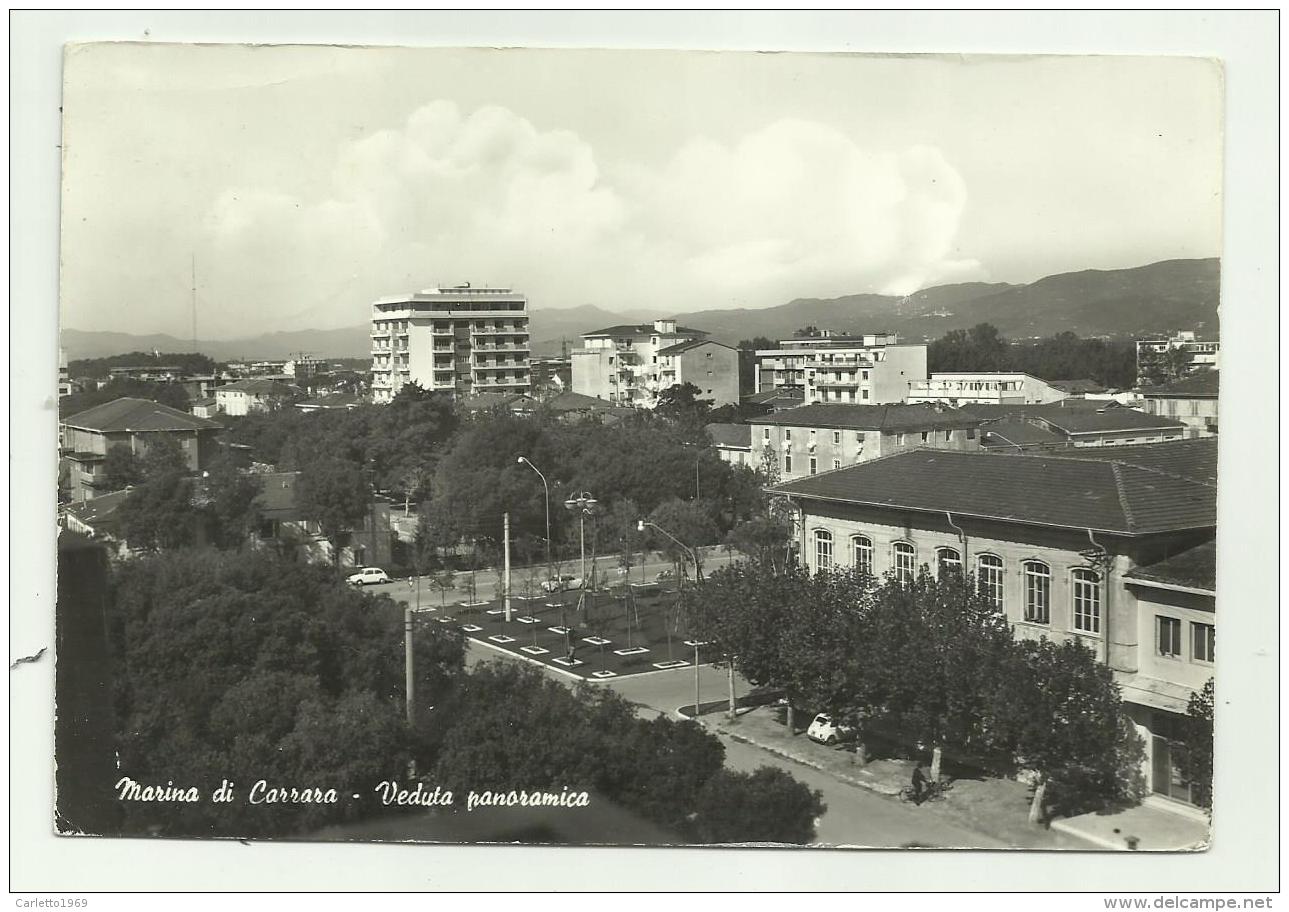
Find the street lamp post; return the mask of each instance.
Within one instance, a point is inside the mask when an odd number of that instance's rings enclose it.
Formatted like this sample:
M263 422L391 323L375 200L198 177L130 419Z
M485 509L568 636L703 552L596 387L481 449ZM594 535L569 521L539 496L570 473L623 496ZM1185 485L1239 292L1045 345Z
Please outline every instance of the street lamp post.
M517 464L525 464L538 474L542 481L545 492L546 538L546 552L548 571L548 577L553 577L553 565L551 553L550 508L550 497L549 486L543 473L524 456L518 456Z
M646 527L650 527L663 534L683 550L695 564L696 583L701 586L702 582L701 572L699 568L699 564L696 553L693 549L687 546L673 535L653 522L642 520L638 520L638 531L643 532Z
M585 531L585 518L592 513L598 501L586 491L579 491L576 495L565 501L564 506L571 511L579 512L579 528L581 557L580 558L581 577L584 587L587 580L586 572Z

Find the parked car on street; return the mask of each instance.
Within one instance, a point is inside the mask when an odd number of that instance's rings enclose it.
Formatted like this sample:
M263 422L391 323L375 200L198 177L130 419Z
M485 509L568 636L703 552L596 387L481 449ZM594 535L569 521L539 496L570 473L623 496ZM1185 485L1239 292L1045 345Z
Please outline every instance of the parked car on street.
M550 593L580 589L585 585L584 581L578 577L570 575L563 575L549 579L542 583L541 587L545 592Z
M854 726L835 720L829 714L821 713L815 716L807 730L807 737L818 743L830 745L840 742L854 739L858 733Z
M368 567L348 576L347 581L350 585L361 586L391 582L391 579L383 569L374 567Z

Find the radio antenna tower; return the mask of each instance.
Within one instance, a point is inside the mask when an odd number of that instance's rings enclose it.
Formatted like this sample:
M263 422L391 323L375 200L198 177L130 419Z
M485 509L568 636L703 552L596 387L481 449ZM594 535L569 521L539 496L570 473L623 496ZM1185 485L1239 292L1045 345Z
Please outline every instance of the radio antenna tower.
M191 290L192 350L194 354L198 353L197 340L197 302L196 287L195 264L195 252L191 257Z

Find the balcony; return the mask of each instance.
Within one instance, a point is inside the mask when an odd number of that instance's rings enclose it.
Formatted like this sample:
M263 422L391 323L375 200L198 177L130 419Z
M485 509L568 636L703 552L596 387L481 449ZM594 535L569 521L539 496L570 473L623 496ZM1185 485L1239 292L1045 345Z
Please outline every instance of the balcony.
M871 360L857 357L838 357L830 360L824 359L812 359L806 362L805 367L809 369L823 370L836 369L872 369L875 365Z
M504 336L519 335L526 336L529 334L527 328L499 328L487 327L480 329L471 327L471 334L475 336Z
M861 386L861 381L857 378L850 378L839 379L827 378L818 378L814 380L814 386L821 388L836 388L840 389L855 388Z

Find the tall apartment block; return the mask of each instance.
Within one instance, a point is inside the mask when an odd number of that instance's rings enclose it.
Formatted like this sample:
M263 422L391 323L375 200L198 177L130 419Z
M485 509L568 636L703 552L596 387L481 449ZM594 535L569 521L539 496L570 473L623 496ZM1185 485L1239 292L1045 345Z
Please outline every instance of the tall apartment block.
M649 324L613 326L583 335L583 348L572 352L572 383L574 392L606 400L617 405L650 408L657 404L658 394L672 386L690 383L698 388L697 397L715 405L734 404L739 401L739 365L737 349L709 339L707 332L678 326L675 320L661 319Z
M404 385L415 382L427 390L451 392L461 397L484 392L529 393L531 386L527 297L508 288L480 288L466 285L428 289L411 295L381 298L372 305L372 347L373 401L389 402Z
M884 404L903 402L908 395L910 382L927 380L927 345L899 344L896 334L887 332L858 335L833 335L825 332L820 335L781 340L776 348L757 350L755 354L755 392L792 391L804 393L804 404L827 403Z

